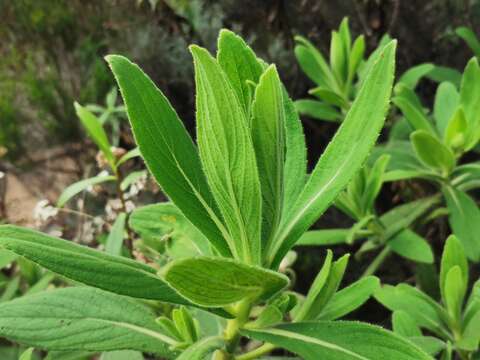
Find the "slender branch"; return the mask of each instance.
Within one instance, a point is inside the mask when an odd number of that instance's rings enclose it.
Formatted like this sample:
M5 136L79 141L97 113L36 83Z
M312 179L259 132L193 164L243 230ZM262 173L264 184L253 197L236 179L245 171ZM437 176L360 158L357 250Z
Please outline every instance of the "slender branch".
M133 249L133 233L129 225L128 220L128 214L126 205L125 194L121 187L121 183L123 182L123 176L120 170L116 169L114 169L114 171L116 179L116 191L121 203L121 211L125 213L127 217L127 220L125 224L127 232L127 238L125 244L129 250L131 253Z
M250 299L246 299L238 304L235 308L235 312L236 316L235 319L228 320L227 325L224 332L224 337L226 345L226 350L233 355L239 343L241 336L239 331L242 326L248 321L252 305L250 302Z
M369 276L374 274L383 263L389 255L390 255L391 251L389 247L385 246L384 248L375 258L370 264L362 275L361 277Z
M275 345L268 343L264 343L264 344L257 348L247 353L240 355L235 358L237 360L252 360L268 354L275 349Z

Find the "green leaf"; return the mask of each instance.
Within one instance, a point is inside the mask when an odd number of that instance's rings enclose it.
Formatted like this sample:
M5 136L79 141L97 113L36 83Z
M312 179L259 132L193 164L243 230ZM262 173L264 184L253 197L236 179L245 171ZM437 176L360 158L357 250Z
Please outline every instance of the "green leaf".
M200 255L210 255L211 252L208 241L186 218L174 204L170 203L161 203L140 207L134 210L129 218L129 226L136 232L150 245L155 247L164 243L167 237L166 245L166 249L169 255L175 259Z
M284 187L285 133L285 110L283 96L283 87L275 66L271 65L265 71L260 78L258 85L255 91L254 101L252 105L252 120L251 130L258 168L261 187L262 201L262 244L264 249L273 233L276 232L282 212Z
M120 213L117 217L111 229L106 241L105 248L106 253L113 255L117 255L120 256L122 252L122 249L125 232L126 218L126 213Z
M460 340L457 344L458 348L464 349L468 351L477 351L479 347L480 339L480 312L477 312L470 320L466 325L464 329Z
M422 78L429 73L434 69L434 65L430 63L424 63L412 67L403 73L398 81L399 82L412 89L414 89Z
M76 244L72 242L60 239L32 230L9 225L1 225L0 230L0 246L67 278L89 285L120 294L140 298L176 303L186 303L183 299L161 279L156 274L156 270L144 264L125 258L111 255Z
M75 103L75 108L77 115L91 138L102 152L107 160L112 169L116 169L116 161L115 157L112 152L110 143L106 134L106 133L97 117L88 110L77 103Z
M431 336L421 336L417 337L413 337L407 338L428 354L434 356L438 355L440 352L446 348L446 344L441 340L435 337Z
M464 298L465 296L465 290L464 281L461 268L457 264L448 271L445 277L444 290L444 298L445 304L449 314L454 321L459 321Z
M473 199L466 193L451 187L444 187L443 191L449 212L449 222L454 235L459 239L463 246L466 254L469 259L475 262L480 261L480 209Z
M469 279L469 275L468 262L462 245L458 239L454 235L450 235L445 243L441 260L440 269L440 275L439 280L442 299L446 299L446 277L449 272L453 267L457 266L461 269L462 281L461 285L464 293L467 288Z
M406 98L405 97L395 96L392 101L402 112L406 119L414 130L422 130L434 136L435 132L433 125L426 116L423 109L419 108Z
M410 136L414 149L418 157L425 165L434 169L441 170L447 174L452 170L455 165L455 157L451 150L447 147L435 137L425 130L417 130Z
M348 69L349 75L349 79L351 82L354 78L358 68L360 64L363 59L365 51L365 39L363 35L357 37L353 44L349 59Z
M345 243L348 235L349 235L349 229L325 229L323 230L314 230L308 231L302 235L295 245L298 246L323 246L334 245L338 244Z
M206 181L196 148L178 116L166 98L156 86L140 68L122 56L111 55L106 58L115 76L122 94L135 138L144 159L150 171L163 190L185 215L212 243L215 248L224 256L230 256L230 250L224 236L227 231L221 231L223 227L218 217L213 198Z
M34 348L30 348L26 350L21 354L21 355L18 360L32 360L33 358L32 359Z
M384 154L377 159L372 167L369 172L368 177L367 183L364 191L362 195L362 201L364 209L369 211L373 209L374 204L375 200L379 193L383 184L384 178L384 174L390 160L390 155Z
M355 310L366 302L380 286L380 280L374 276L367 276L357 281L345 288L335 293L331 299L320 313L319 320L335 320L348 314Z
M396 234L386 242L387 246L396 253L404 257L412 260L418 262L430 264L434 262L434 256L431 248L429 244L425 239L409 229L404 229Z
M257 83L263 71L262 65L258 62L254 53L241 37L226 29L222 29L219 34L217 59L219 64L227 76L247 116L250 114L250 108L252 97L252 92L247 82Z
M269 303L258 316L255 320L250 322L245 325L245 328L253 328L251 329L259 328L263 328L275 325L282 322L284 313L283 315L282 311L275 305Z
M458 86L460 85L462 74L458 70L448 67L435 65L435 68L427 74L428 78L439 83L444 82L451 82L453 85Z
M0 335L14 341L33 346L53 350L80 350L103 351L129 349L157 353L168 358L173 358L174 354L168 348L176 342L162 333L160 328L154 321L155 314L143 305L128 298L87 287L74 287L42 292L31 296L23 297L0 305Z
M99 360L144 360L144 358L141 352L129 350L117 350L119 351L114 351L104 352L100 358Z
M295 316L295 321L313 320L319 318L325 307L331 300L339 286L343 277L346 267L348 263L349 255L345 255L341 258L331 264L331 266L328 265L331 260L331 253L329 250L325 263L311 287L303 304L299 311Z
M455 29L455 33L464 40L474 53L476 57L480 56L480 43L477 37L474 32L470 29L466 27L462 26Z
M320 86L309 90L309 94L313 95L327 103L331 105L338 106L338 107L347 109L348 107L349 106L347 102L342 96L335 92L329 89Z
M333 254L331 250L327 250L327 254L323 264L308 292L308 293L304 301L296 312L295 315L295 321L302 321L302 320L315 318L315 316L319 313L321 309L316 308L315 304L318 298L320 297L322 290L326 284L332 267L332 262Z
M460 102L463 108L470 131L472 135L477 135L480 127L480 114L478 111L480 104L480 67L477 58L474 57L468 62L463 74L460 90Z
M468 135L468 125L462 107L457 110L449 121L444 135L444 141L447 146L454 150L462 149L467 139Z
M0 250L0 269L2 269L7 266L9 265L18 258L18 255L15 254L9 251L5 250L1 249L3 250Z
M254 149L246 116L225 74L214 58L206 50L196 46L190 47L194 59L196 84L197 126L197 138L202 163L209 184L217 204L221 211L225 223L233 242L230 246L236 258L249 263L260 264L262 255L261 242L261 197L260 184Z
M392 311L404 311L413 318L418 325L431 331L441 337L448 336L448 331L445 329L444 322L447 318L447 314L435 301L419 290L407 284L400 284L396 286L384 285L375 293L374 297L383 305Z
M274 268L278 265L283 257L298 239L318 218L325 211L360 168L367 157L377 138L380 130L384 122L393 80L394 58L396 42L392 42L384 48L378 61L371 71L346 117L334 138L329 144L317 164L302 192L283 223L281 230L276 238L278 249L272 252L271 257Z
M135 158L135 157L139 157L141 156L140 149L137 147L129 151L120 158L117 163L117 167L123 164L129 160Z
M201 306L218 307L226 306L246 298L250 298L262 300L267 300L288 285L288 278L280 273L249 265L234 260L223 258L215 258L200 257L173 261L165 271L165 280L180 294L194 303Z
M421 330L418 326L415 321L407 312L400 310L393 312L392 317L392 327L394 332L402 336L407 337L418 337L422 336Z
M378 360L382 359L397 360L432 360L432 358L413 344L401 337L379 327L357 322L336 321L332 322L310 322L286 324L279 325L273 328L258 330L247 330L241 331L247 336L260 341L265 341L286 349L299 355L306 360L332 359L345 360Z
M347 73L348 69L347 66L348 54L346 53L346 49L342 40L342 36L337 32L333 31L331 35L330 52L330 65L336 77L339 84L343 84L347 77Z
M105 175L107 176L97 176L79 181L70 185L66 188L64 190L57 201L57 206L62 207L72 198L76 195L85 190L91 186L99 184L105 182L115 181L116 180L115 176L111 176Z
M296 111L292 100L284 93L285 119L285 134L286 148L284 174L284 193L282 219L296 201L304 186L307 178L307 157L305 139L301 122Z
M458 92L456 87L450 82L443 82L438 86L435 97L433 115L436 125L436 127L441 137L443 137L449 121L454 114L458 106L460 100L460 96Z
M341 114L333 107L320 101L307 99L295 101L295 106L297 111L301 114L316 119L335 122L341 122Z
M318 85L335 90L339 90L335 77L322 54L320 52L315 46L306 39L300 36L295 36L295 40L297 44L294 51L298 62L303 71L307 74L308 77Z
M397 206L385 213L379 218L387 230L386 235L387 239L410 226L436 204L440 200L439 196L431 196Z
M224 345L222 339L218 337L209 337L201 340L192 345L183 352L181 354L176 360L205 360L210 359L214 351L220 348Z

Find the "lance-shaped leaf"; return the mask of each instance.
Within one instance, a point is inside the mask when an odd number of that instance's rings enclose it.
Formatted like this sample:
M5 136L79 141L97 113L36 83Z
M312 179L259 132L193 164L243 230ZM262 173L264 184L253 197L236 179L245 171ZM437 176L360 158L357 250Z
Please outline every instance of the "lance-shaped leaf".
M436 134L432 124L426 116L422 108L413 103L405 96L395 96L392 100L397 107L401 110L406 119L414 130L423 130L431 134ZM414 92L410 89L404 89L403 93Z
M477 57L473 57L468 63L464 71L460 88L460 102L464 110L469 127L473 131L478 130L480 119L480 114L478 113L478 109L480 102L480 68Z
M174 261L167 268L165 274L165 280L180 294L193 303L201 306L220 307L228 305L247 298L267 300L288 285L288 278L280 273L258 267L248 265L231 259L199 257Z
M415 345L402 337L378 327L358 322L337 321L333 322L322 321L320 322L309 322L286 324L279 325L273 328L257 330L242 330L245 335L254 339L267 342L286 349L299 355L306 360L330 359L341 360L379 360L383 359L396 360L434 360Z
M447 174L452 170L455 165L455 157L452 151L446 146L436 137L424 130L418 130L411 134L410 138L417 156L425 165L434 169L440 170Z
M457 189L450 187L445 187L443 190L449 212L449 222L455 236L459 239L463 246L466 254L469 259L476 262L480 260L480 209L473 199L466 193Z
M445 277L444 290L444 301L449 314L454 321L460 321L461 311L463 305L463 301L465 296L465 291L464 282L460 266L455 265L448 271Z
M422 78L429 73L434 69L434 65L430 63L424 63L412 67L403 73L398 82L403 84L409 88L414 89Z
M295 40L297 41L297 45L295 48L295 54L300 66L310 79L319 85L338 90L339 88L336 79L324 57L316 47L306 39L300 36L295 36Z
M214 202L202 170L197 150L180 119L164 95L138 66L121 56L112 55L107 58L117 81L127 108L128 115L137 144L148 168L162 188L169 197L193 224L202 231L222 255L227 256L231 253L225 239L226 232L220 230L222 226L214 206Z
M435 96L433 115L438 133L443 137L449 121L455 112L458 106L460 97L458 92L455 86L450 82L442 82L438 87Z
M278 265L283 257L298 239L311 225L325 211L362 165L374 144L383 125L388 105L393 81L394 61L396 42L392 41L384 49L377 62L370 72L356 99L334 138L327 147L316 166L298 199L286 219L277 237L277 250L270 255L274 267Z
M139 298L150 299L183 304L187 302L180 296L161 279L156 274L156 270L149 266L126 258L111 255L29 229L3 224L0 228L0 247L26 258L54 272L73 280L92 286L120 294Z
M262 193L262 237L264 246L278 226L282 210L284 178L285 140L285 112L283 96L283 88L275 66L271 64L261 77L255 92L254 101L252 105L252 120L251 131L257 161Z
M287 211L291 208L304 187L307 178L306 171L307 159L305 139L301 122L299 118L293 102L284 90L285 122L285 138L286 148L284 174L284 193L282 219Z
M462 26L455 29L455 33L464 40L474 53L476 56L480 56L480 43L477 37L473 31L470 28Z
M449 272L453 267L457 266L461 269L462 283L461 281L462 292L465 293L466 292L469 280L469 275L468 262L465 253L464 249L458 238L453 235L450 235L445 244L441 260L440 269L440 278L439 276L440 290L442 295L442 299L446 298L445 293L446 295L446 277Z
M445 144L454 150L461 149L467 139L468 135L468 125L462 108L458 108L449 121L444 136L444 140Z
M194 59L196 88L197 124L197 138L202 163L209 184L217 204L223 216L224 221L234 242L235 257L244 261L251 263L259 264L261 257L261 197L260 184L252 140L246 116L232 87L222 69L208 51L197 46L190 47Z
M365 48L365 36L361 35L357 37L353 44L348 62L348 71L349 81L352 81L354 78L358 68L364 58Z
M123 241L125 233L126 215L125 213L120 213L114 223L107 238L105 246L105 250L108 254L120 256L122 251Z
M106 133L97 117L88 110L77 103L75 103L75 108L77 115L80 119L83 125L91 138L102 152L110 165L114 170L116 166L115 163L116 161L111 149L111 146L107 137Z
M295 321L313 320L318 318L337 290L343 277L348 262L349 254L345 255L335 262L331 263L332 254L330 250L329 250L324 264L309 291L304 302L297 313L295 315Z
M334 320L343 317L356 309L365 303L380 286L380 282L378 278L374 276L368 276L359 280L335 293L331 299L320 313L319 320Z
M103 351L129 349L157 353L167 358L174 358L175 354L170 351L169 346L176 344L174 340L163 333L161 328L154 322L155 314L145 306L131 299L88 287L74 287L43 292L30 296L23 297L0 305L0 335L16 342L50 350L80 350Z
M384 285L375 294L375 299L392 311L404 311L413 318L418 325L427 329L442 337L449 335L445 327L445 322L447 318L446 312L432 299L427 295L423 293L419 290L407 284L400 284L396 286Z
M251 87L248 82L257 83L263 71L262 65L260 64L251 48L247 45L241 37L226 29L221 29L218 41L218 48L217 59L219 64L222 68L227 76L247 116L250 114L250 107L253 96Z
M64 190L60 196L57 202L57 207L62 207L72 198L76 195L90 187L98 184L106 182L114 181L117 179L113 176L107 176L97 176L79 181L74 183L70 185L66 188Z
M342 118L341 114L333 107L320 101L308 99L303 99L295 101L295 107L300 114L308 116L317 119L328 121L336 122L340 122Z

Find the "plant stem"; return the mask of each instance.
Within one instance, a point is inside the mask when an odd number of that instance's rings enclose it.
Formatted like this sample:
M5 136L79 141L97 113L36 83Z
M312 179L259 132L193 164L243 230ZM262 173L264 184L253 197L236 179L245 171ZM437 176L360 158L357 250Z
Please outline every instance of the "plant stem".
M125 244L131 253L133 249L133 234L131 229L128 223L128 214L126 205L125 196L124 192L121 187L121 184L123 180L123 176L119 170L118 169L114 169L114 171L116 179L116 186L117 196L119 197L121 204L121 211L125 213L127 217L127 220L125 224L127 232L127 238L125 242Z
M383 249L375 258L370 264L362 275L361 277L369 276L374 274L383 263L389 255L390 255L391 251L386 245Z
M239 331L240 329L248 320L251 308L251 304L248 299L240 302L235 308L236 318L227 321L227 325L224 332L224 337L226 345L226 350L233 355L239 343L240 337L241 337Z
M257 348L249 352L238 356L234 359L239 360L251 360L256 359L271 352L271 351L275 349L275 345L268 343L264 343L264 344Z

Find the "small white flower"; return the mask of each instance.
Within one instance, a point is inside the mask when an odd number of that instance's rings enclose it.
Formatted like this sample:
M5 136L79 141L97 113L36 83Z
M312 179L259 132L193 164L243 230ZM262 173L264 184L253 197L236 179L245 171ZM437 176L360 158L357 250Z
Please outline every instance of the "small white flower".
M44 223L51 218L56 216L58 213L58 209L50 204L48 200L47 199L43 199L38 202L35 207L33 211L33 216L37 223L37 225L40 225Z

